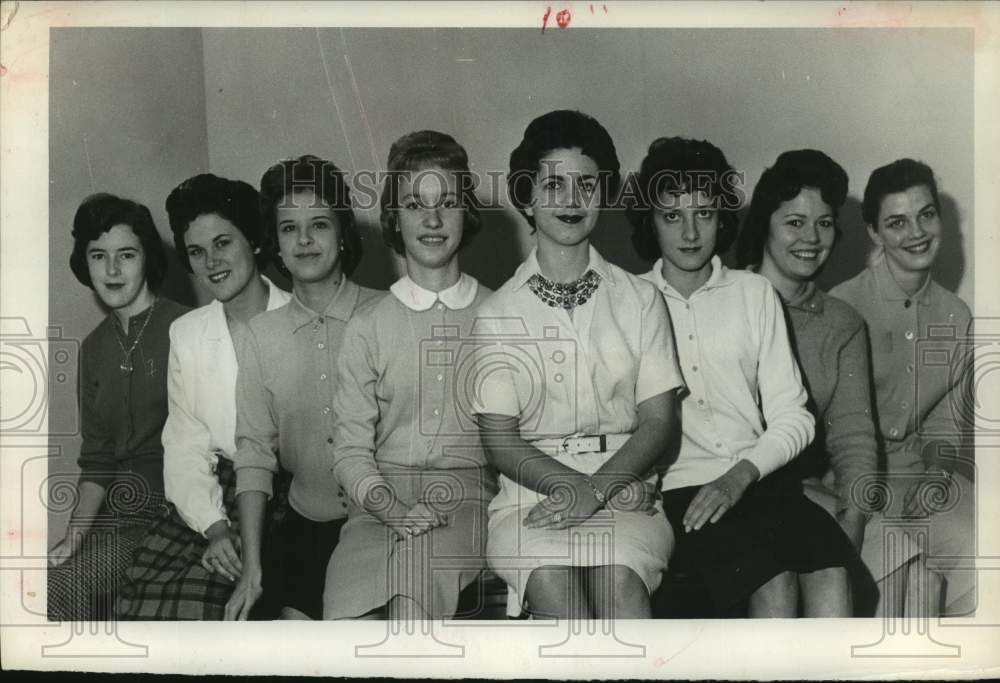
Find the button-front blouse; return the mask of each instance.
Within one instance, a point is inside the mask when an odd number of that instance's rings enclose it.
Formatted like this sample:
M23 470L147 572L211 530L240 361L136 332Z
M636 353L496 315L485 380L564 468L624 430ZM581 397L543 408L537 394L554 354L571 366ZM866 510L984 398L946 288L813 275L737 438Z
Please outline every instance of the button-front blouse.
M972 315L964 302L929 278L918 292L910 297L896 284L882 255L858 275L831 290L830 294L847 302L861 314L868 326L880 433L884 442L889 470L913 467L936 458L939 454L922 452L926 443L939 440L954 445L965 439L971 426L965 419L971 412L962 393L971 377L972 346L964 342L972 335Z
M333 448L333 386L337 355L348 322L359 304L381 293L363 288L345 278L323 314L310 310L295 296L283 307L260 314L251 320L248 331L235 340L239 367L236 392L237 412L235 468L237 475L236 495L246 491L260 491L272 496L272 478L278 467L279 453L281 466L293 474L288 503L300 514L314 521L326 521L347 516L346 499L330 467Z
M791 349L781 303L769 280L757 274L726 269L716 255L712 257L712 273L707 282L685 299L662 276L662 258L645 277L662 292L670 312L682 372L689 391L682 402L682 443L678 459L668 470L663 480L663 490L706 484L725 473L742 458L751 461L765 477L797 456L814 438L814 419L806 408L807 396Z
M338 360L337 383L333 405L335 415L333 465L336 478L360 506L369 488L379 481L379 464L424 470L483 467L486 463L477 426L465 400L459 396L470 377L470 335L479 305L491 292L465 273L455 285L439 293L423 289L406 276L392 286L390 293L359 308L347 327Z
M572 316L563 309L548 306L529 289L528 280L540 271L535 248L510 279L480 307L480 318L473 336L483 344L477 361L480 380L475 394L477 413L519 417L520 436L527 440L589 434L631 434L638 425L637 405L647 399L682 386L667 311L654 287L607 261L591 246L588 269L600 275L600 283L590 299L574 308Z
M124 471L141 476L150 493L160 496L163 490L161 431L167 415L167 376L170 324L190 309L165 298L159 298L153 306L130 318L127 332L123 330L117 317L112 313L84 339L81 349L80 368L80 397L82 441L78 462L81 469L80 480L94 482L106 488L112 485ZM125 374L120 367L125 359L121 345L130 350L141 329L142 335L130 356L133 372Z

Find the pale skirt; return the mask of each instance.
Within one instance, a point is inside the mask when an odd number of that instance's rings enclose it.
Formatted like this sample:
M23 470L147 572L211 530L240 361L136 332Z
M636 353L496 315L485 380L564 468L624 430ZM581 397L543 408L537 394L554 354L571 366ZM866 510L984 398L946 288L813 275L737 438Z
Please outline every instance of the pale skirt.
M619 565L627 567L638 575L651 595L659 585L674 546L674 537L658 499L655 514L601 509L584 523L566 529L556 530L523 527L522 521L543 496L500 475L500 493L489 505L489 522L486 552L491 569L507 583L511 592L507 612L515 617L523 607L526 584L532 572L542 566L566 566L589 567ZM558 459L569 467L588 474L595 472L614 453L559 454ZM649 480L655 483L655 475Z
M448 514L448 523L419 536L401 538L374 516L352 503L337 546L328 564L324 594L324 619L338 619L358 617L383 606L396 596L411 597L431 618L445 618L454 615L461 591L475 580L486 566L486 506L496 489L493 476L486 468L427 470L379 467L400 500L410 506L422 500L435 510Z

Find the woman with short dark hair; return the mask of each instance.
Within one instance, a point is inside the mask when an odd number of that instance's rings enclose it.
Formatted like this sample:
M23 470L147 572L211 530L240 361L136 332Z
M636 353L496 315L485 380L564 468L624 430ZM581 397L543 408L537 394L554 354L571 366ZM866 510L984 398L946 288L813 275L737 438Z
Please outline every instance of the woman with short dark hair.
M956 567L962 558L974 556L974 487L970 480L971 410L968 405L972 378L972 347L962 343L972 335L972 317L968 305L934 281L930 273L944 238L937 184L930 166L911 159L900 159L873 171L865 188L861 211L876 250L866 270L831 290L831 295L844 300L858 311L868 325L880 441L886 454L885 467L891 502L885 514L924 517L930 524L926 553L940 560L944 579L943 614L964 616L975 608L975 572ZM920 585L938 586L941 580L933 571L913 582ZM936 599L929 604L932 614L939 610Z
M119 617L125 619L220 620L242 567L232 459L235 451L235 390L237 362L233 341L257 314L286 304L291 296L260 274L272 256L271 240L261 218L258 191L244 182L201 173L180 183L167 198L166 207L177 250L182 263L214 301L179 318L170 328L171 343L168 386L169 413L163 431L165 493L172 506L159 518L137 552L120 593Z
M500 471L500 491L489 506L488 556L491 568L510 586L509 610L517 615L524 604L536 616L572 618L647 618L651 615L650 596L660 583L674 541L654 493L657 463L668 454L679 424L677 389L682 384L666 309L654 287L606 261L589 242L602 210L614 197L619 178L619 161L608 131L593 118L577 111L554 111L532 120L510 158L509 192L511 200L535 231L537 246L509 280L479 308L480 326L474 340L482 345L474 403L488 460Z
M867 496L882 484L876 479L877 448L871 398L869 350L864 321L852 307L818 289L814 280L831 255L841 231L837 219L848 193L848 176L841 166L821 151L806 149L782 153L759 179L738 241L740 262L767 278L781 296L790 325L790 333L817 425L817 435L809 447L788 466L802 480L805 494L835 517L865 561L864 582L880 581L905 563L911 555L882 558L880 521L868 522L874 511Z
M48 577L48 615L52 620L90 620L114 616L95 603L111 598L136 549L163 503L163 450L159 439L167 412L166 386L169 325L189 309L155 293L166 274L166 254L152 218L146 206L104 192L86 198L77 211L73 223L74 248L69 263L78 280L93 290L109 315L83 341L80 354L80 398L82 442L78 463L81 469L73 513L64 537L51 549ZM109 527L114 529L112 547L106 543Z

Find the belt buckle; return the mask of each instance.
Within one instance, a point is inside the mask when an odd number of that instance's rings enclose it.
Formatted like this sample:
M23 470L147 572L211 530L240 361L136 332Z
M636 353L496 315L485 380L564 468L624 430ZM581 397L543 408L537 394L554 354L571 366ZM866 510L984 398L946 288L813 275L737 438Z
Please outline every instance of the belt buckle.
M565 452L570 453L579 453L596 452L601 453L606 452L606 434L575 437L568 437L564 439L562 447Z

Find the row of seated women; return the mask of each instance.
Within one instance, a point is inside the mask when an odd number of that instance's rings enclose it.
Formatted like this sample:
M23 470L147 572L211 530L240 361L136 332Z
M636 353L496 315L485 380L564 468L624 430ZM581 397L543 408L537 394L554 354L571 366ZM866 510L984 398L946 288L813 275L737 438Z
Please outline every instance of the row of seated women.
M838 211L847 199L848 177L836 162L815 149L786 152L759 178L736 247L744 269L729 269L719 259L736 241L740 190L723 152L705 140L657 138L642 162L628 214L638 255L656 263L640 277L604 260L588 239L622 179L615 146L601 123L577 111L554 111L532 121L510 157L509 198L530 226L538 245L495 293L459 269L458 253L481 227L465 149L448 135L427 130L402 136L391 148L381 199L381 236L406 262L406 275L384 293L361 287L348 278L362 256L345 174L329 161L310 156L280 162L264 172L259 188L207 174L195 176L171 191L165 205L180 260L215 299L193 311L156 295L167 261L147 208L105 193L87 198L74 218L72 270L111 309L80 352L83 432L77 505L65 536L51 551L48 602L51 619L93 619L94 594L116 590L116 615L121 619L438 618L455 615L460 594L488 568L508 585L508 613L577 618L644 618L668 568L700 586L710 616L851 616L858 585L874 583L892 612L964 614L975 605L972 576L931 559L968 555L973 543L972 483L958 471L966 426L954 401L969 373L922 363L916 347L929 340L950 353L957 343L928 334L935 324L968 333L970 309L929 277L942 237L936 181L927 165L904 158L871 173L861 211L876 250L868 268L827 295L813 282L838 240ZM290 295L260 275L271 256L294 285ZM909 541L885 547L890 521ZM111 546L95 530L115 528Z

